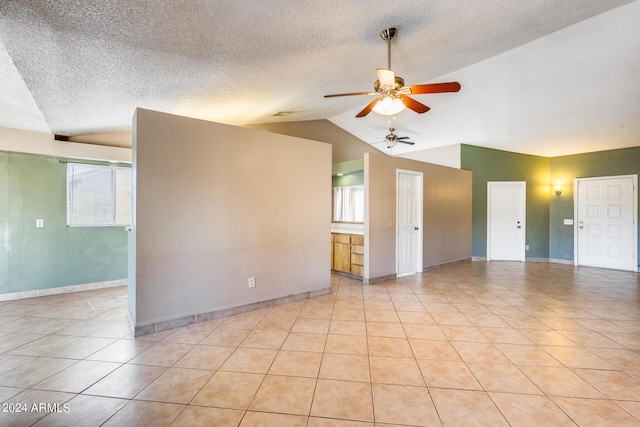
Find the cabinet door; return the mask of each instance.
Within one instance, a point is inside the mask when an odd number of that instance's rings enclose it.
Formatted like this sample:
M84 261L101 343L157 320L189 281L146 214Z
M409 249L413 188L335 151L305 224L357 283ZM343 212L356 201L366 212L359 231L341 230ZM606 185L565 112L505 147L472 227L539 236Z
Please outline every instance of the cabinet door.
M335 235L331 234L331 242L330 247L331 245L330 252L330 269L333 270L334 268L334 236Z
M363 266L361 265L351 265L351 274L352 274L356 276L363 276Z
M354 264L359 265L364 265L364 255L359 254L351 252L351 264L354 265Z
M351 257L350 249L350 245L348 244L334 242L334 253L333 268L334 270L349 273L351 272L351 264L350 255Z

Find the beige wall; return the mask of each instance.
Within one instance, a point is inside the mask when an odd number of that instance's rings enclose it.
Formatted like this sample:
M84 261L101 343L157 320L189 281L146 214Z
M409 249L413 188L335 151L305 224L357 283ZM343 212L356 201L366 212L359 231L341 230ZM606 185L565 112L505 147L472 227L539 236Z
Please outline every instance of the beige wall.
M403 158L445 166L460 169L461 167L461 144L455 144L453 145L445 146L401 154L397 156Z
M136 182L134 235L135 239L135 311L133 315L137 327L187 316L330 288L329 259L330 255L331 145L308 140L139 109L134 120L134 170ZM252 275L256 280L256 288L249 289L247 281Z
M55 140L53 134L29 131L3 127L0 126L0 151L23 153L65 158L127 162L131 162L131 149L127 148L115 147Z
M299 137L329 143L333 145L332 163L336 163L358 159L362 159L366 152L378 153L380 152L368 144L327 120L314 120L309 121L270 123L247 126L251 128L266 130L270 132Z
M414 171L423 173L423 267L427 268L471 257L471 218L472 172L411 160L374 154L365 154L365 215L369 215L365 219L365 281L396 274L396 171L400 169Z

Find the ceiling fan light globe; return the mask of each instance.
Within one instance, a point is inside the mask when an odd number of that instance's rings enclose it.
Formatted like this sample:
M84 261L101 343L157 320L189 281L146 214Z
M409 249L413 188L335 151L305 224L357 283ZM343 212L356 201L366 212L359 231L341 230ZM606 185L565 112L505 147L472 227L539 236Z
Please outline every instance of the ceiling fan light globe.
M394 98L390 96L385 96L373 107L373 111L379 114L387 116L392 116L398 114L406 108L405 104L398 98Z

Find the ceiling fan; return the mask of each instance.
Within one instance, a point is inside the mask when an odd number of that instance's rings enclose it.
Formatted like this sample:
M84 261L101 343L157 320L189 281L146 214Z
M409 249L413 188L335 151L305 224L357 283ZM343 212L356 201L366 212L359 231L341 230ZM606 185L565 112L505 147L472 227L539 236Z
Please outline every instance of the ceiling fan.
M408 108L420 114L427 112L430 108L407 95L435 93L458 92L461 86L458 82L423 84L408 86L404 86L404 79L395 75L391 68L391 41L397 34L397 28L389 28L382 31L380 35L383 40L387 41L388 47L388 69L376 69L378 79L374 84L374 92L358 92L324 95L325 98L348 96L369 95L378 95L379 97L374 100L365 107L361 112L356 115L357 118L363 117L373 111L383 115L394 115Z
M385 140L374 143L375 144L384 142L389 150L398 144L396 143L402 143L410 145L414 145L415 143L407 140L411 137L404 136L402 137L397 136L394 132L396 130L393 128L389 128L390 133L385 136Z

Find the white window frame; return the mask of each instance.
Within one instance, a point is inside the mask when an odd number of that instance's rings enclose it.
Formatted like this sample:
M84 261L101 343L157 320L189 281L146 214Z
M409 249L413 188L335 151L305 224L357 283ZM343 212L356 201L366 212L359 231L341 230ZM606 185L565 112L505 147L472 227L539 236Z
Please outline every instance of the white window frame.
M118 188L116 180L116 171L121 170L125 170L130 174L132 170L128 167L107 165L73 162L67 162L66 167L66 206L67 220L66 218L67 227L79 228L88 227L130 227L132 218L129 217L129 223L120 223L116 222L117 218L118 194ZM109 170L111 171L111 208L113 212L111 216L111 221L99 222L101 221L91 222L75 221L73 211L75 201L72 192L72 168L76 166L81 167L88 167ZM129 193L129 203L132 203L131 198L131 193ZM132 212L131 207L128 211Z
M332 204L332 221L335 222L360 223L364 223L364 185L353 185L355 186L337 187L333 187ZM357 218L358 213L363 218ZM353 204L359 202L357 207ZM356 197L355 192L360 193Z

